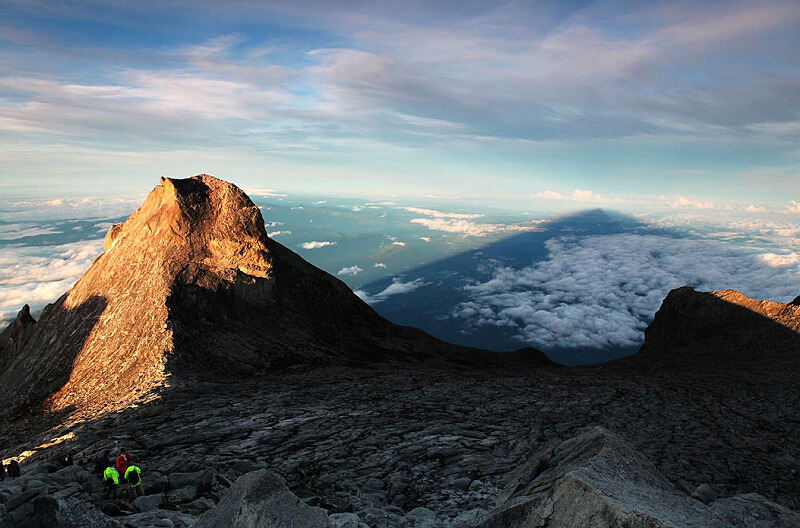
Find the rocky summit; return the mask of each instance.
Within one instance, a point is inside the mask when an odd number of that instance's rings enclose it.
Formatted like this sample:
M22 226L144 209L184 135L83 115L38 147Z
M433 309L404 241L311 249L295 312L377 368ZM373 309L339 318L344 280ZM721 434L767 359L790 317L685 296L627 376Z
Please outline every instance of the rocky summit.
M241 381L283 368L392 360L403 361L442 358L465 362L490 362L489 353L449 345L413 329L396 326L381 318L342 283L269 238L259 209L238 187L206 174L183 180L163 179L142 204L123 224L111 226L105 239L105 251L67 293L44 310L34 329L25 310L0 339L0 398L5 404L1 415L27 411L42 404L47 410L82 409L91 414L118 410L151 399L166 386L199 379ZM532 361L548 361L535 351L528 355Z
M635 356L601 365L564 369L530 348L506 355L449 345L419 331L385 322L338 281L267 237L260 211L239 188L209 175L182 180L163 179L129 220L108 230L104 252L69 291L34 320L26 307L0 337L0 453L5 462L20 461L20 476L0 479L0 527L373 527L479 528L502 527L800 527L800 333L798 305L753 300L731 291L704 293L685 287L670 293L647 331L645 344ZM123 450L142 471L141 493L106 488L97 471Z

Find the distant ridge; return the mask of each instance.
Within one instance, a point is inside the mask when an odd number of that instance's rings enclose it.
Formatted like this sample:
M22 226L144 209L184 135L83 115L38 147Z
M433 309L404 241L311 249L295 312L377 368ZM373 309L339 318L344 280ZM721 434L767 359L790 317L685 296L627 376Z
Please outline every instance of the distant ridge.
M0 352L0 400L4 404L0 414L25 412L42 404L49 410L77 408L110 411L152 398L161 388L193 380L235 380L256 379L278 369L382 361L414 361L432 359L449 362L492 362L497 354L443 343L416 329L397 326L383 319L339 280L317 268L267 236L260 210L237 186L204 174L187 179L163 179L125 223L112 226L105 238L105 251L66 294L44 310L37 324L23 315L4 332ZM533 362L550 363L541 353L530 352L524 355Z
M751 299L734 290L699 292L688 286L670 291L645 332L645 342L637 354L613 363L617 365L644 368L693 368L710 369L729 367L753 369L800 369L800 306L795 302L785 304Z

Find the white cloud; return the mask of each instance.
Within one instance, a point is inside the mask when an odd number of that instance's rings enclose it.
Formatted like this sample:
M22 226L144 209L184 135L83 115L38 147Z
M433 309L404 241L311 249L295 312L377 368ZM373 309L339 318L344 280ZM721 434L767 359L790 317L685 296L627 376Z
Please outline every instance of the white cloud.
M792 200L789 205L788 204L784 210L785 215L786 214L800 214L800 202L796 201L797 200Z
M309 242L305 242L298 245L304 249L317 249L325 247L332 246L338 244L334 241L313 241Z
M694 200L681 195L676 198L670 198L663 196L659 197L661 201L667 203L670 207L677 208L711 209L714 209L714 205L712 202L705 200Z
M431 240L431 238L429 237L420 237L420 239L426 242L430 242Z
M465 219L472 219L484 216L483 214L471 213L448 213L435 210L412 207L403 208L407 211L428 216L435 218Z
M525 269L496 268L490 281L466 286L465 290L470 299L456 307L452 316L467 320L469 325L489 325L515 328L517 337L524 342L545 349L555 347L632 347L642 344L644 330L667 293L674 288L689 284L702 291L734 288L753 298L788 302L798 294L797 286L800 282L800 259L796 253L781 254L765 253L750 248L711 241L624 234L590 237L579 240L555 239L547 242L548 259Z
M382 263L376 263L372 266L375 268L387 268L386 264Z
M759 256L762 262L771 267L776 268L787 268L797 267L800 262L800 255L794 252L789 254L784 254L766 253Z
M401 247L405 247L407 244L404 242L403 242L396 241L392 243L392 245Z
M571 199L578 201L589 201L594 202L603 200L602 195L596 194L592 191L588 190L575 189L571 195Z
M765 212L767 209L764 207L755 206L754 204L750 204L749 206L745 208L745 211L750 212L756 213L759 212Z
M547 190L546 191L540 192L533 195L533 197L537 198L541 198L557 200L561 200L565 198L561 193L555 191Z
M356 265L352 266L343 268L337 272L337 275L352 275L354 276L363 271L365 271L363 269Z
M479 223L473 222L473 219L486 216L482 214L449 213L428 209L405 207L407 211L425 215L430 218L413 218L410 222L422 225L432 230L461 234L465 236L472 236L481 237L500 232L510 232L532 230L531 226ZM422 240L430 241L430 237L422 237Z
M288 230L279 230L272 232L268 232L268 236L271 237L283 236L287 236L292 234L292 232Z
M24 304L29 304L34 312L39 310L62 295L88 268L91 263L103 250L103 239L91 241L85 241L52 247L29 246L21 247L8 246L0 248L0 269L4 270L0 278L0 326L10 322Z
M15 240L26 237L41 235L57 234L61 232L49 227L43 227L20 224L8 224L6 225L0 225L0 240L4 240L8 241Z
M287 197L287 194L280 193L276 190L263 188L249 187L241 189L249 196L272 197Z
M367 303L372 304L378 303L383 301L389 296L405 294L415 290L429 283L424 282L422 278L418 278L412 281L407 282L403 282L399 277L395 277L390 285L380 292L374 295L370 295L362 290L356 290L354 293Z

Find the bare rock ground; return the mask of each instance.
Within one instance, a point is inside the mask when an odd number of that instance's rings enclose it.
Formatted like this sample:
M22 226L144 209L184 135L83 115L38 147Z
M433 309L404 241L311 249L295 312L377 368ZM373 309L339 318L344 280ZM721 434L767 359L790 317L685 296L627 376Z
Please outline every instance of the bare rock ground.
M148 495L164 494L157 510L195 517L222 499L224 487L244 473L263 468L282 476L291 491L310 505L323 508L341 526L472 526L483 513L492 509L504 486L538 448L577 436L588 426L601 426L625 440L652 462L665 478L688 495L705 483L719 498L754 492L793 510L800 507L800 398L797 373L724 371L704 375L687 372L630 373L609 366L577 369L428 369L395 365L361 369L335 367L271 376L246 384L205 384L201 392L175 390L159 401L68 429L54 429L48 436L75 435L68 441L36 452L22 467L62 457L66 452L91 454L121 447L131 452L140 466ZM24 428L3 429L6 458L31 444ZM195 474L194 485L174 479L175 475ZM204 484L198 484L203 471L210 471Z

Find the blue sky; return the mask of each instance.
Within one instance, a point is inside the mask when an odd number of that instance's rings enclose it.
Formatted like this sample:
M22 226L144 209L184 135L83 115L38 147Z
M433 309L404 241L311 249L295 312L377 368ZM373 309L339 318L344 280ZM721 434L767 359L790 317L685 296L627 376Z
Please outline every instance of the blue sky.
M597 205L630 211L673 210L788 215L798 221L800 207L800 2L508 2L212 1L61 2L5 0L0 6L0 157L0 189L5 199L45 199L145 193L163 176L184 178L204 171L247 188L378 196L401 195L470 198L508 207L558 211Z

